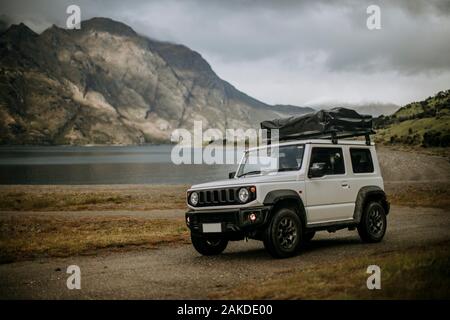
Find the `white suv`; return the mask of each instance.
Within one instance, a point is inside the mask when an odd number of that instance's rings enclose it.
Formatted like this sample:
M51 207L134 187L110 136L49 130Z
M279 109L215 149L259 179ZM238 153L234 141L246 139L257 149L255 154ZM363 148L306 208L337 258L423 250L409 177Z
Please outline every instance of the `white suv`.
M191 231L192 244L198 252L204 255L220 254L226 247L229 240L242 240L246 238L262 240L265 247L272 256L282 258L294 255L302 243L312 239L316 231L326 230L330 232L345 228L352 230L357 229L362 240L366 242L380 242L384 236L387 224L386 217L389 210L374 144L351 140L299 140L277 144L278 149L275 169L252 163L251 159L260 153L262 147L246 150L237 172L229 173L231 179L195 185L187 191L187 202L189 210L186 214L186 222Z

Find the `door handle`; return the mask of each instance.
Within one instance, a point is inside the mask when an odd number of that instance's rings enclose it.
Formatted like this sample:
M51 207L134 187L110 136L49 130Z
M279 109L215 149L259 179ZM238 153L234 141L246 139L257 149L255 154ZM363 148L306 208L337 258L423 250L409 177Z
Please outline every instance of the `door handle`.
M349 184L345 182L346 183L342 183L341 186L344 188L348 188L346 189L350 188L350 185Z

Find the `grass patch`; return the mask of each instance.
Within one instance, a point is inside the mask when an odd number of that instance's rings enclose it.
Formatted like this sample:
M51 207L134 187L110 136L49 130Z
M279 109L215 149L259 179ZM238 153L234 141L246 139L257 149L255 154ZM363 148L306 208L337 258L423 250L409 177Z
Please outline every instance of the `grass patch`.
M293 271L287 274L281 274L275 279L267 280L257 284L251 283L245 283L232 290L212 294L210 298L233 299L450 299L450 242L445 242L424 248L412 248L398 252L383 253L367 256L361 256L343 261L337 260L335 263ZM381 290L367 290L366 281L369 276L366 272L368 266L375 264L381 267Z
M416 145L394 144L390 144L385 141L384 141L383 147L388 149L388 150L408 152L412 153L428 155L429 156L436 156L446 158L450 161L450 148L438 147L423 147ZM378 141L382 143L383 143L383 141Z
M34 259L40 257L63 257L86 254L94 254L103 249L117 249L135 247L155 248L163 244L188 243L188 231L183 219L151 219L124 217L52 217L23 215L19 217L4 218L0 220L0 263Z
M185 193L188 186L153 186L122 188L100 188L96 187L80 188L73 188L62 186L8 186L1 189L0 196L0 210L9 211L74 211L97 210L142 210L165 209L185 209Z

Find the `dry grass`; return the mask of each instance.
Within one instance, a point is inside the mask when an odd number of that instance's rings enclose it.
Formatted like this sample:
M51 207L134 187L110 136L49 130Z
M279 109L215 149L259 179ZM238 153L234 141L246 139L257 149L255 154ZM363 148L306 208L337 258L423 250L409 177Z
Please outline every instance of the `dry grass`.
M152 220L141 218L101 216L72 216L48 217L41 215L29 215L22 213L18 216L9 218L0 216L0 263L42 257L66 256L94 253L101 249L115 249L128 250L135 247L156 247L161 244L170 243L188 243L188 232L182 219L169 219ZM23 211L81 211L126 210L178 209L185 209L185 190L189 187L184 185L172 186L0 186L0 210ZM450 209L450 182L422 183L386 183L386 192L391 203L397 205L433 207Z
M450 182L443 182L429 183L420 182L416 183L403 183L399 184L391 183L385 183L385 189L388 198L391 203L397 205L413 207L431 207L445 209L450 209Z
M129 249L134 247L155 248L162 244L188 243L188 232L183 219L151 219L123 217L54 217L21 215L20 217L1 218L0 223L0 263L34 259L40 257L63 257L75 255L95 254L102 249Z
M0 210L9 211L75 211L130 210L177 209L185 209L185 193L189 186L175 185L173 186L85 186L81 187L59 186L0 186ZM427 183L423 182L398 184L386 182L385 185L389 200L393 204L397 205L445 208L450 208L450 182Z
M99 210L141 210L164 209L185 209L185 193L188 188L187 185L161 186L60 186L0 186L0 210L9 211L76 211Z
M343 261L337 261L331 265L323 265L319 267L313 267L302 270L296 270L262 282L254 283L245 283L230 291L219 292L211 295L210 298L231 299L450 299L450 243L446 242L425 248L411 248L401 252L381 253L369 256L362 256ZM373 264L380 266L381 270L381 290L368 290L366 286L367 275L366 271L368 266Z
M383 147L389 150L409 152L413 154L422 154L430 156L436 156L446 158L450 161L450 147L423 147L415 145L393 144L386 142L382 143Z

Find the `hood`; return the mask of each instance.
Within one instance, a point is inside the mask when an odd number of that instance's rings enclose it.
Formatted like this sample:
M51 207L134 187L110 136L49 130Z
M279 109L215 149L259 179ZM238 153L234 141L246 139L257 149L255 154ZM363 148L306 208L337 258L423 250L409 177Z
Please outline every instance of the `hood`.
M279 172L271 173L263 175L256 175L250 176L234 179L221 180L205 183L193 185L189 190L200 189L205 189L227 187L233 186L248 185L266 183L293 181L299 178L299 171L293 171L291 172Z

